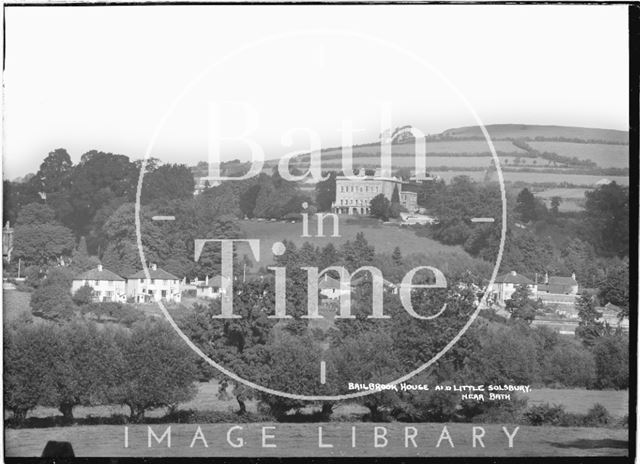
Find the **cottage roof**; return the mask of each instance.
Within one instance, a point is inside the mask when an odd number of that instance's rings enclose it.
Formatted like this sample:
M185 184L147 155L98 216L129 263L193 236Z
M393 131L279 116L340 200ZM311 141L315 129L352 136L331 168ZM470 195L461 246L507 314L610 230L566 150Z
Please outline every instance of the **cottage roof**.
M73 280L91 280L114 281L122 281L126 280L113 272L105 269L100 266L97 268L95 268L75 276Z
M574 278L570 277L566 277L556 276L554 277L550 277L549 280L549 285L566 286L574 286L578 285L577 281Z
M320 280L318 284L318 288L321 289L334 289L338 290L342 288L341 285L340 281L327 275L324 275Z
M152 268L152 267L148 269L150 278L152 279L173 280L179 280L179 278L168 272L162 269L158 268ZM144 270L141 270L129 276L128 275L128 279L143 279L147 278Z
M512 271L508 273L497 277L496 276L495 283L507 283L519 285L532 285L533 283L531 280L524 276L516 273L516 271Z
M221 288L223 284L223 278L220 274L212 277L211 276L208 280L208 284L204 281L200 281L197 285L197 287L204 287Z

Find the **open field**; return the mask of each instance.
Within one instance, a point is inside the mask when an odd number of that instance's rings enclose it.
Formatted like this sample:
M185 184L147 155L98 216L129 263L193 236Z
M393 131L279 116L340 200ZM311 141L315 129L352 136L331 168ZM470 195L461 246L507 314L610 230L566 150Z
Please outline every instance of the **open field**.
M533 148L541 152L551 152L562 156L575 157L582 160L589 160L594 162L600 167L629 168L629 145L591 144L563 142L539 141L532 141L528 144Z
M455 156L427 155L426 160L426 167L427 171L443 167L460 168L488 168L494 165L493 157L489 154L473 156ZM519 157L499 155L499 159L502 166L526 166L533 169L538 168L547 168L552 166L552 162L541 158ZM364 157L359 157L354 159L354 169L360 167L371 169L375 169L380 167L380 158L373 156L368 156ZM407 167L405 168L415 169L415 162L413 156L395 156L393 159L393 169ZM341 171L342 167L342 159L332 159L323 161L322 165L325 169Z
M124 447L125 426L110 425L39 429L6 430L5 435L6 456L39 456L48 440L70 441L78 457L116 456L161 457L179 456L192 457L229 456L282 457L305 456L426 456L599 456L614 455L623 456L628 454L628 429L542 427L518 426L511 449L503 427L512 435L517 426L496 424L480 425L485 431L481 446L473 447L473 425L456 423L439 424L429 423L412 424L396 423L306 423L302 424L280 423L251 423L229 431L236 424L201 424L201 431L207 446L201 437L194 442L198 424L170 424L171 448L167 447L167 438L159 445L149 437L149 427L144 425L128 426L128 448ZM169 424L151 426L154 434L159 437L166 431ZM384 434L387 441L378 440L379 447L375 447L375 435L376 427L379 435ZM445 438L437 445L445 426L451 441ZM319 427L322 427L322 443L333 447L319 447ZM352 441L352 427L355 427L355 448ZM262 440L274 446L265 448ZM416 433L413 440L406 438Z
M629 413L629 397L628 390L617 391L613 390L604 391L600 390L568 389L534 388L527 394L522 394L529 398L528 405L547 403L564 405L567 412L576 413L586 413L594 404L599 403L606 407L612 416L619 418L623 417Z
M375 247L377 253L385 252L390 254L396 246L400 247L403 254L421 253L439 262L447 261L452 262L459 260L463 262L475 260L460 247L444 245L432 239L417 236L413 230L393 225L385 225L374 219L342 216L340 219L339 230L340 237L331 237L333 226L331 218L324 221L324 237L301 237L302 231L302 224L277 221L272 222L252 220L241 221L241 225L248 238L259 238L261 242L261 266L273 262L273 257L270 251L273 243L285 239L292 241L299 247L305 242L309 242L316 246L323 247L330 243L337 247L349 240L354 240L358 232L363 232L368 242ZM244 253L251 257L249 247L242 244L238 248L240 257ZM309 220L309 233L313 236L316 232L316 221Z
M490 153L490 149L485 140L451 140L449 141L428 141L426 144L426 151L428 155L437 154L486 154ZM362 145L353 147L353 157L364 156L380 157L381 143L374 143L372 144ZM510 141L494 141L494 147L497 153L515 153L526 154L526 151L517 147ZM407 155L412 157L415 152L415 144L413 142L392 145L392 155ZM322 152L322 160L329 160L333 158L342 159L342 148L336 147ZM308 155L302 155L297 158L308 161Z
M552 188L550 189L546 189L539 191L533 190L534 196L544 199L550 199L555 196L558 196L564 200L585 200L585 192L593 190L594 189L582 188Z
M595 187L596 183L604 178L608 179L622 185L629 185L629 176L608 176L600 175L574 174L558 172L557 173L539 172L503 171L504 178L506 182L523 182L532 184L541 183L552 183L561 184L566 182L575 185L589 187Z

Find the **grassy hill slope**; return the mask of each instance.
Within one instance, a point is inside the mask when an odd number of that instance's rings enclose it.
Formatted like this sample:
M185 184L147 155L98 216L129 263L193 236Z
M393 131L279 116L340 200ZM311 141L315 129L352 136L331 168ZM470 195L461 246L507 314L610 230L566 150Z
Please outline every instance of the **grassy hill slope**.
M593 128L547 125L509 124L494 124L485 126L491 137L497 139L513 139L520 138L532 140L536 138L553 139L559 138L568 139L578 139L586 142L591 141L602 141L608 143L615 143L628 144L629 137L627 131ZM459 139L483 137L482 131L479 126L468 126L466 127L454 128L446 130L439 135L444 137L461 138Z

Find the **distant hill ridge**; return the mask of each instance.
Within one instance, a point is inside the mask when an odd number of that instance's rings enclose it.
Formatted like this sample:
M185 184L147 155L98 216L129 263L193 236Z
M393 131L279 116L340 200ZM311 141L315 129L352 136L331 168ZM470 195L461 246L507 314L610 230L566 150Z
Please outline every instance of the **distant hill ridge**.
M583 143L624 144L629 144L629 136L627 131L608 129L576 127L568 126L544 125L512 124L492 124L485 126L491 138L496 140L515 139L561 141ZM479 125L448 129L432 138L459 139L471 139L484 138Z

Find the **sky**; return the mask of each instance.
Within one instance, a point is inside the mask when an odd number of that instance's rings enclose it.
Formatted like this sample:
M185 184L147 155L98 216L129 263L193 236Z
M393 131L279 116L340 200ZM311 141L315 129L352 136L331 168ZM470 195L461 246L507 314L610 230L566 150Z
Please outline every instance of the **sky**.
M375 141L384 128L410 124L429 135L460 126L503 123L563 125L627 130L628 124L628 35L626 6L564 5L481 6L477 5L265 6L6 7L6 58L4 76L3 177L12 179L35 171L48 152L65 147L75 163L86 152L93 149L141 158L148 154L166 162L194 164L218 153L222 160L262 155L266 159L297 151Z

